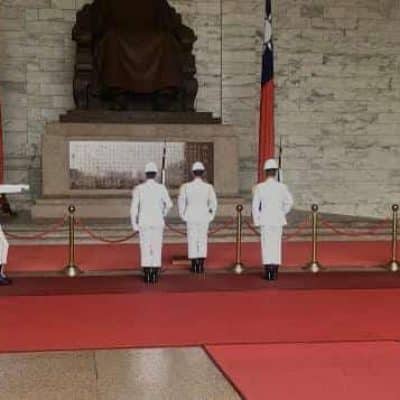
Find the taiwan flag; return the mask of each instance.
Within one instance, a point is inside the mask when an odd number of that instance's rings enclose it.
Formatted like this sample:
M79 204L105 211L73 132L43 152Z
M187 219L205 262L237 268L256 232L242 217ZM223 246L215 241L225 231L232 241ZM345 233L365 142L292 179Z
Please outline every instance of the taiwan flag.
M271 4L271 0L266 0L265 16L264 37L263 51L262 70L261 92L260 107L259 140L258 173L258 178L260 182L263 178L263 164L266 159L274 157L274 103L273 65L272 25Z

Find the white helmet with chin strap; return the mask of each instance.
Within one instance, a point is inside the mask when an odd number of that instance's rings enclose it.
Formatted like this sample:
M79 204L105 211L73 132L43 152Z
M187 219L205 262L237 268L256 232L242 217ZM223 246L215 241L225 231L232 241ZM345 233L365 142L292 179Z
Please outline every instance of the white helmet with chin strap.
M145 165L145 173L157 173L158 171L158 169L155 163L154 162L150 162Z
M192 167L192 171L205 171L205 168L203 163L198 161L194 163Z
M269 159L265 161L264 166L264 170L275 170L279 169L278 163L277 163L275 159Z

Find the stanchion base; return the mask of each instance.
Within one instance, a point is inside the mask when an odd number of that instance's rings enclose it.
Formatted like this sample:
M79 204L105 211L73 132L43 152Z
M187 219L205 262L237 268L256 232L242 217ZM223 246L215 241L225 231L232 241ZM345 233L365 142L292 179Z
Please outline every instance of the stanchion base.
M400 268L400 264L395 260L394 260L387 264L385 268L389 271L392 272L398 272Z
M243 264L241 263L236 263L232 268L232 272L234 272L236 274L241 274L245 272L245 269Z
M80 270L78 266L74 265L67 265L62 271L63 274L69 277L73 278L83 274L83 271Z
M313 273L317 273L321 271L325 270L325 268L321 266L318 262L310 262L309 264L302 268L303 270L308 271Z

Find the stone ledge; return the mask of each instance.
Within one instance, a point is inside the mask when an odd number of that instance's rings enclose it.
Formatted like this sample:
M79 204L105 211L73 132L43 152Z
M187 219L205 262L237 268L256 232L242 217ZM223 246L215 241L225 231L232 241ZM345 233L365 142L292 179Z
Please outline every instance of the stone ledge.
M65 123L106 123L153 124L221 124L221 118L214 118L211 112L166 112L144 111L120 111L98 110L73 110L59 116L60 122Z
M48 196L37 200L31 209L31 214L33 219L54 219L62 217L67 214L67 209L70 204L74 204L76 208L76 216L81 218L92 219L120 219L129 218L130 208L130 197L109 197L105 196L88 198L89 197L52 197ZM235 213L236 204L243 203L243 199L239 197L234 196L230 197L219 197L218 214L219 217L232 217ZM175 205L169 214L169 218L178 218L178 214L175 199L174 203Z

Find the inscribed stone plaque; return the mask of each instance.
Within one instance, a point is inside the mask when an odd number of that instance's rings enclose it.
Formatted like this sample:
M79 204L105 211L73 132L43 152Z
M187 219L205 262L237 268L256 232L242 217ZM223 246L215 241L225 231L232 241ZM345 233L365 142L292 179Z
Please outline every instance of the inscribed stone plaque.
M122 189L130 189L145 180L144 167L147 162L152 161L156 163L161 171L164 142L148 141L102 141L69 141L69 166L70 188L83 190ZM212 182L213 158L213 143L208 143L167 142L166 147L166 183L168 188L176 189L187 180L190 174L190 168L193 161L199 160L204 162L208 173L209 181Z

